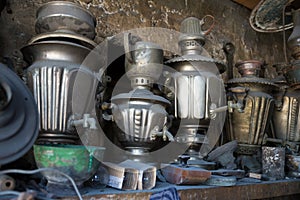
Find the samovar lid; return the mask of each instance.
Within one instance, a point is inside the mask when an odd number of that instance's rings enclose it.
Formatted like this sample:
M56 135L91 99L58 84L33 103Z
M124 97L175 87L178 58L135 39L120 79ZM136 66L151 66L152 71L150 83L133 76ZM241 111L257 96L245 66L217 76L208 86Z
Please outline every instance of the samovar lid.
M227 84L238 84L236 83L243 84L252 84L267 85L277 87L277 85L272 81L268 79L256 77L243 77L239 78L235 78L228 81Z
M90 49L94 49L97 45L96 43L88 38L84 37L80 35L71 33L56 32L52 32L50 33L42 33L38 35L35 36L29 40L28 44L32 44L37 42L48 41L62 41L71 42L75 44L81 45L85 47Z
M46 3L39 7L36 14L36 18L35 27L36 33L41 33L59 31L57 32L66 31L76 33L91 39L95 39L94 38L96 34L95 32L96 20L92 13L80 5L72 2L64 1L53 1Z
M156 95L155 95L150 91L146 89L135 89L127 93L122 93L112 97L111 99L112 103L113 101L124 100L143 100L157 102L169 105L172 104L168 100L160 96Z
M186 54L188 55L184 55L173 58L165 62L165 64L170 64L184 62L196 62L211 63L216 64L217 67L220 73L221 73L225 72L226 68L226 64L224 62L217 60L213 59L209 57L204 56L195 54Z

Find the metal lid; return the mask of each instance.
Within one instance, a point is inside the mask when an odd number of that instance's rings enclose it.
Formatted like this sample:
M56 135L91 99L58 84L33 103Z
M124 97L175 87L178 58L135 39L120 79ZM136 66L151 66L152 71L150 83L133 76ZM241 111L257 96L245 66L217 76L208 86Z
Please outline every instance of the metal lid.
M85 47L90 49L94 49L97 45L95 42L85 37L82 37L81 35L69 33L64 33L55 32L51 33L44 33L34 36L28 43L28 44L32 44L37 42L48 41L61 41L70 42L76 44L81 45Z
M226 64L224 62L213 59L209 57L204 56L196 54L186 54L188 55L184 55L173 58L165 62L165 64L169 64L183 62L198 62L211 63L216 64L217 67L220 73L221 73L225 72L226 68ZM197 67L196 65L195 67Z
M34 99L31 93L27 87L19 77L12 71L8 68L2 64L0 64L0 83L2 86L2 88L9 88L11 95L5 95L10 98L6 98L8 102L7 102L6 106L1 108L0 115L0 165L6 164L16 160L28 152L34 143L38 135L39 127L39 116L36 104ZM9 91L5 89L5 93Z
M179 40L182 41L180 40L190 39L199 41L202 44L200 45L204 45L205 42L204 33L202 30L201 25L201 20L195 17L188 17L181 22L180 31L182 34Z
M125 93L119 94L111 98L111 100L112 102L122 100L126 100L130 101L131 100L143 100L157 102L169 105L171 104L168 100L160 96L156 95L153 94L153 93L146 89L136 89L129 92L130 93Z
M35 28L37 33L41 33L58 31L62 31L73 32L92 39L94 38L96 34L95 32L96 20L92 13L87 10L78 4L66 1L52 1L43 5L37 10Z

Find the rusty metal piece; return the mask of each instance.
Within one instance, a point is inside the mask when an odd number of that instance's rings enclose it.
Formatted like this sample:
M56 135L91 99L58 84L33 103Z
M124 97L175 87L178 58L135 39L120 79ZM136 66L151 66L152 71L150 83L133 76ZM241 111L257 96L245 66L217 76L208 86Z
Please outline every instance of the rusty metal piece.
M180 185L183 184L188 184L188 185L204 183L207 179L211 177L211 173L210 171L195 167L182 167L174 165L163 165L161 170L163 175L169 183Z
M15 185L15 180L11 177L7 175L0 175L0 191L13 190L14 190L16 183Z
M279 147L262 147L262 168L263 174L269 177L274 178L278 180L286 178L285 177L285 173L284 169L285 165L285 148Z

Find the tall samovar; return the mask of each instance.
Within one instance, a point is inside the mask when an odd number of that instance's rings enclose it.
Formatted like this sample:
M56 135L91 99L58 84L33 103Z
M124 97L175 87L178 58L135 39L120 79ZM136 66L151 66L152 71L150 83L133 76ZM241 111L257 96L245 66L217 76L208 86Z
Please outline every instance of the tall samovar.
M287 64L280 69L279 70L279 76L282 72L286 81L285 87L281 87L281 91L277 93L277 99L276 108L273 115L273 129L275 133L277 139L281 140L283 144L289 146L293 150L297 152L299 151L300 137L300 120L299 116L300 112L300 96L299 91L300 87L300 9L293 11L293 20L294 28L292 33L288 39L288 45L292 55L293 59L290 64Z
M170 99L174 102L174 114L175 118L173 124L178 124L179 130L174 130L177 132L175 140L180 143L186 143L191 145L185 154L191 155L189 156L200 158L206 155L209 152L199 153L201 144L213 142L207 140L207 132L209 128L211 120L215 120L218 108L225 105L225 96L223 83L218 74L225 72L225 65L221 62L213 59L209 57L203 46L205 43L205 35L209 31L202 31L203 20L193 17L189 17L182 21L180 29L181 33L178 44L181 50L182 55L171 59L165 63L177 71L164 74L167 76L167 82L173 82L174 92L173 90L173 95L169 95ZM221 112L226 110L226 106L218 110Z
M232 79L227 82L228 101L229 107L227 127L227 137L231 140L237 140L238 144L238 148L236 152L241 155L249 155L251 156L260 152L261 147L268 137L272 138L272 135L267 136L267 129L269 128L271 116L274 106L274 99L271 95L276 85L269 80L262 77L264 68L263 67L264 63L257 60L248 60L235 64L242 77Z
M72 104L73 98L77 98L73 93L73 87L77 84L83 84L75 80L77 75L85 76L86 85L91 85L90 90L86 88L80 92L82 97L86 97L85 102L89 102L90 93L97 83L95 76L99 69L100 57L94 49L97 45L91 40L85 36L92 38L95 36L95 19L90 12L75 3L62 1L53 1L46 4L39 8L37 13L36 30L38 34L30 40L26 46L21 49L25 60L29 65L26 70L28 86L31 90L36 101L40 116L40 134L37 143L77 143L79 138L77 133L73 125L80 123L86 128L96 129L96 120L91 117L89 111L91 105L79 105L77 114L72 112Z
M125 69L127 77L130 79L132 90L127 93L121 93L112 97L110 104L105 103L101 106L104 110L110 108L112 112L111 117L117 127L112 130L121 146L128 154L136 159L141 156L147 154L153 150L159 148L162 141L158 138L162 138L172 140L173 138L171 134L167 131L167 120L168 114L165 109L171 104L168 100L158 95L153 94L151 91L153 84L157 82L162 73L163 63L163 51L160 46L154 43L141 41L132 41L131 35L125 35Z

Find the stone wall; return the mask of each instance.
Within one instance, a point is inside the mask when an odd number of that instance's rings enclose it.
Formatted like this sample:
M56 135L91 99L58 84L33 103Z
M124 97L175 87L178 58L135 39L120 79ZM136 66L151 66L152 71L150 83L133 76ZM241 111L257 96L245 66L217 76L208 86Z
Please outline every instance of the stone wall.
M74 0L88 9L95 15L97 22L97 35L95 40L98 44L105 38L119 33L126 30L143 27L158 27L179 30L180 23L185 17L192 16L202 18L206 15L214 15L216 23L211 33L208 35L205 47L213 57L220 59L225 59L222 47L224 42L232 42L235 46L235 61L240 60L255 59L264 60L270 65L275 63L284 61L283 50L283 40L282 33L258 33L251 29L248 21L251 11L248 9L230 0L140 0L136 1L128 0ZM7 0L9 3L9 8L3 11L0 20L0 56L10 56L15 49L20 49L35 34L34 29L35 14L38 7L49 0ZM268 66L267 73L269 77L274 77L274 69Z

